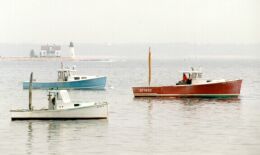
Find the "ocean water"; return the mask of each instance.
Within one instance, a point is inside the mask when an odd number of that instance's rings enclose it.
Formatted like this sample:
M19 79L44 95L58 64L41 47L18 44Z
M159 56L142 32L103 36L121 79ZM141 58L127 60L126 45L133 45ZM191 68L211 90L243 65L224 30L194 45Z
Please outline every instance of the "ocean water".
M135 86L147 85L147 60L125 60L107 62L95 62L79 61L63 62L67 65L76 65L79 73L91 75L106 75L108 78L106 90L92 91L73 90L69 91L71 99L75 101L109 101L109 118L105 120L79 120L57 121L11 121L9 110L28 107L28 90L22 90L22 81L29 79L30 72L34 71L34 77L38 80L53 80L57 78L56 71L60 66L60 62L50 61L0 61L0 148L1 154L121 154L236 154L255 154L260 155L260 61L256 59L219 59L183 60L174 59L162 60L153 60L152 85L174 85L181 76L179 70L187 70L189 66L202 67L205 78L212 79L224 78L228 79L243 78L241 94L239 98L230 99L168 98L134 98L130 87ZM47 90L33 90L33 108L47 107Z

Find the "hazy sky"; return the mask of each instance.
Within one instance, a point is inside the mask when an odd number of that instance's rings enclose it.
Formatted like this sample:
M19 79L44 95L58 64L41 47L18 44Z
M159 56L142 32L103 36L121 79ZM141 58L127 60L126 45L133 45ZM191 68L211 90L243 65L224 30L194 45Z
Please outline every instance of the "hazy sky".
M115 43L138 42L150 43L175 42L202 43L260 43L260 0L0 0L0 43L48 43L53 42L62 44L67 43L71 40L75 42L86 43Z

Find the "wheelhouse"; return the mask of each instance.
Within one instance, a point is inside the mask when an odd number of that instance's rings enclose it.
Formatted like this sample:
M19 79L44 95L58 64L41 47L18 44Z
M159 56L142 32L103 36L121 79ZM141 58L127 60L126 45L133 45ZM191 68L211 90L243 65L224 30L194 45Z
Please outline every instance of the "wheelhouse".
M180 85L187 85L197 83L200 81L201 81L202 77L202 72L200 71L196 71L193 69L190 71L184 71L180 72L182 73L182 80L181 80L177 83L175 84Z
M69 77L74 76L76 74L76 70L72 69L61 69L59 70L58 71L58 81L68 81Z

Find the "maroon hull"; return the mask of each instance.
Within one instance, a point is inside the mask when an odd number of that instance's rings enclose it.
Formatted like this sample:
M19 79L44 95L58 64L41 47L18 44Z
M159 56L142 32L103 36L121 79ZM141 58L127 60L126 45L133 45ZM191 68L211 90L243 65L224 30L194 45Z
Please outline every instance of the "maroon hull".
M240 91L242 82L242 80L234 80L232 81L221 82L215 83L200 84L194 85L181 85L167 86L147 87L133 87L133 92L135 97L160 96L167 96L186 97L190 97L194 96L201 97L223 97L236 96L240 95Z

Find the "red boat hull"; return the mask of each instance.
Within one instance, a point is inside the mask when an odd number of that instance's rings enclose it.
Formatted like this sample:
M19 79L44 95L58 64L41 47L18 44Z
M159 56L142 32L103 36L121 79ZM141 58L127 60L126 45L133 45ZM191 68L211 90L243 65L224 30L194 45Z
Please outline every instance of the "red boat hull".
M183 97L228 97L239 96L242 82L242 80L233 80L231 81L222 82L214 83L201 84L191 85L183 85L165 86L145 87L133 87L133 92L135 97L164 96Z

